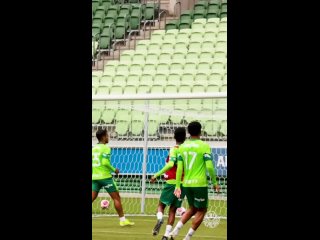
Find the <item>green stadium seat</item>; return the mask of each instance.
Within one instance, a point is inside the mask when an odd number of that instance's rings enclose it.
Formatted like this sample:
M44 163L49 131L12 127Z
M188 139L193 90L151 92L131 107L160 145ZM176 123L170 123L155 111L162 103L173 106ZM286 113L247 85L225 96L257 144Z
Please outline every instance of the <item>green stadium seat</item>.
M158 52L161 47L161 43L155 42L150 42L150 44L148 46L148 52L154 52L152 53Z
M227 120L225 120L220 123L220 128L219 133L223 135L223 136L227 136Z
M150 87L145 85L139 85L137 89L137 94L146 94L150 92Z
M100 109L98 110L103 111L105 108L105 101L92 101L92 109Z
M103 72L101 71L92 71L92 76L97 76L95 77L101 78L101 77L103 74Z
M227 84L227 75L226 73L223 77L223 83L226 84Z
M191 109L198 109L198 110L202 109L202 99L190 99L189 102L188 107Z
M210 73L208 76L208 84L217 85L219 85L220 87L222 80L222 75L219 73Z
M166 32L164 31L166 30L156 30L152 33L151 37L151 41L154 42L162 42L164 36Z
M101 17L104 18L106 13L105 8L104 6L99 6L96 8L95 15L93 16L97 17Z
M203 35L203 41L207 41L216 42L217 34L216 32L210 30L206 30Z
M109 87L113 85L113 75L103 75L100 80L100 84L99 86Z
M95 86L92 86L92 95L96 95L96 93L97 91Z
M175 124L180 124L182 122L183 118L184 117L180 115L182 114L186 111L185 110L177 108L175 108L175 114L172 114L170 117L170 121Z
M94 39L98 39L100 37L100 33L102 29L101 24L97 23L93 23L95 24L92 24L92 36Z
M101 111L97 109L93 109L92 112L92 123L95 124L99 123L100 121L101 115Z
M174 101L174 109L180 109L184 111L188 110L189 109L188 102L187 100L183 99L178 99Z
M176 51L178 52L174 52L172 55L171 60L174 61L185 61L185 56L187 53L187 51Z
M190 42L199 41L197 42L202 42L203 40L204 31L200 29L192 29L192 31L190 37Z
M144 127L144 121L140 120L132 120L131 127L131 134L134 136L142 136L142 134ZM141 116L141 113L140 114Z
M116 16L118 15L108 15L106 17L105 16L104 27L113 25L113 23L115 27L116 19L117 19Z
M175 51L184 51L188 49L188 43L186 41L178 40L177 39L175 46Z
M107 16L108 15L118 15L120 9L120 5L116 4L112 5L108 8Z
M137 90L136 91L136 86L130 85L126 85L123 90L123 94L125 95L128 94L132 94L132 95L136 94Z
M197 84L201 85L205 87L208 85L208 77L206 73L196 73L194 76L194 80L195 84Z
M191 20L192 22L193 18L193 10L187 10L183 12L180 16L180 22L185 21L189 21Z
M129 121L117 121L116 124L115 130L118 135L118 138L123 138L128 136L129 124L130 124Z
M122 95L123 91L123 90L122 86L119 86L115 85L111 87L110 90L109 94L112 95Z
M205 86L203 86L199 84L194 84L192 88L192 93L204 93L205 91Z
M161 46L158 47L161 48L161 51L167 50L168 51L172 51L172 49L174 49L175 42L163 42Z
M101 118L102 122L103 122L107 124L108 124L112 123L115 117L116 113L116 111L114 110L109 109L104 111L103 112L101 116Z
M128 4L123 4L120 6L119 15L123 16L126 15L130 15L132 10L132 5Z
M145 63L154 63L158 62L158 53L151 53L149 51L145 58Z
M98 0L92 0L92 8L95 9L94 11L96 11L96 8L97 9L100 4L100 1Z
M99 85L99 80L101 79L96 76L92 76L92 86L94 87L98 87Z
M166 41L175 41L176 37L179 32L179 30L177 29L171 29L167 31L166 32L164 36L163 35L163 40Z
M188 60L187 59L184 65L184 73L191 74L195 74L193 73L197 72L197 68L198 60L194 60L196 59L190 61Z
M131 75L133 73L141 75L143 70L144 60L143 62L139 63L141 62L132 63L130 67L130 71Z
M145 62L146 52L145 50L136 50L132 57L132 63L138 62L141 63Z
M178 29L179 21L180 20L172 20L168 23L166 23L165 30L167 31L171 29Z
M97 16L93 17L93 19L92 24L99 25L99 27L102 23L103 25L104 17L105 16Z
M228 49L224 48L218 47L220 48L216 48L214 53L214 57L217 58L227 58L227 54L226 50Z
M128 75L125 71L119 71L121 72L117 72L115 76L114 74L113 81L113 86L122 86L122 87L126 86L127 82L126 84L126 80Z
M166 86L167 80L167 74L166 74L161 71L160 72L155 74L153 79L155 84L162 85L164 87Z
M215 45L215 46L218 50L219 48L223 49L227 49L227 42L225 41L217 41Z
M214 99L203 99L202 102L202 109L201 107L202 112L211 112L213 113L216 109L217 106ZM213 118L211 117L212 118L207 118L208 120ZM213 114L212 115L213 117Z
M195 2L194 9L195 11L200 10L206 10L208 7L208 1L201 0L199 1L196 3Z
M185 85L185 84L181 79L181 83L182 83L179 88L178 91L179 89L179 93L191 93L192 91L191 90L191 86L189 85Z
M185 118L185 120L189 123L193 121L198 121L199 119L200 114L201 116L201 111L200 113L199 109L188 109L188 111L186 111Z
M140 75L136 74L129 74L127 77L127 85L129 85L138 86L140 82Z
M202 41L193 41L191 42L190 40L189 47L189 51L195 51L200 52L201 50L202 45Z
M220 19L218 18L209 18L208 17L207 22L205 26L205 29L208 30L209 30L213 29L218 28L220 21Z
M134 55L135 51L133 50L126 50L121 54L120 59L121 63L126 63L131 64L131 60L133 55Z
M143 70L143 75L148 74L154 75L156 71L156 65L154 64L145 64Z
M161 85L152 85L150 91L150 93L156 93L154 94L159 93L157 94L162 93L163 93L163 86Z
M179 33L176 36L176 42L185 42L185 43L189 42L189 38L191 33L191 29L181 29Z
M204 31L205 27L205 23L204 25L202 22L196 22L198 20L203 20L201 19L196 19L194 23L193 21L192 25L192 29L198 29L202 30L203 29Z
M100 36L99 43L99 48L102 49L109 49L110 47L111 42L111 38L110 38L109 34L102 33Z
M197 60L198 58L199 53L196 51L189 51L186 55L185 59L187 60L185 61L190 61Z
M220 88L220 92L227 92L227 85L223 84Z
M220 12L218 8L209 8L207 12L207 16L206 14L207 19L212 18L218 18L219 16L219 12Z
M168 74L170 71L170 65L166 63L159 63L157 66L157 73L164 73Z
M199 54L199 59L200 63L202 61L206 61L208 58L209 60L212 59L215 53L215 52L211 50L212 51L208 51L203 49ZM213 49L214 51L214 48Z
M103 71L108 72L111 73L109 72L115 73L118 65L119 61L115 60L111 60L109 61L108 61L104 68L105 70Z
M96 95L108 95L109 93L109 87L105 87L101 86L103 87L99 86L101 87L97 88Z
M167 80L168 84L177 86L178 88L180 85L180 73L170 73L167 78Z
M155 4L153 3L147 3L145 7L145 20L153 20L155 17Z
M221 0L210 0L208 3L208 7L213 6L215 6L219 8Z
M115 38L118 39L122 39L126 37L126 34L129 29L129 16L125 15L126 16L118 16L117 19L115 33Z
M219 125L218 121L214 120L207 120L206 122L205 120L204 130L208 136L217 136L218 131L219 129Z
M136 50L145 51L147 52L149 44L150 44L150 40L141 40L137 43L136 48Z
M214 85L210 83L209 83L206 89L206 92L209 93L219 92L220 90L220 86L218 85Z
M190 18L190 20L184 20L182 21L181 19L178 25L178 27L180 30L183 29L190 29L192 25L192 21L193 22Z
M169 94L173 94L178 92L177 87L178 86L167 84L169 85L166 85L164 92L164 93Z
M218 58L220 59L215 58L212 64L212 69L223 69L226 64L226 59L224 58Z
M185 60L183 59L178 60L180 61L172 61L170 67L170 74L173 73L179 73L183 72Z
M132 11L130 17L130 26L131 30L136 30L140 28L140 24L143 16L142 15L142 10L141 5L134 5L136 6L132 6Z
M122 74L120 73L129 72L129 68L128 64L120 62L119 62L117 66L116 72Z
M197 69L198 69L198 71L202 69L203 70L207 70L211 69L211 67L213 63L213 59L205 59L207 60L199 61Z
M206 18L206 14L207 10L205 9L197 9L199 10L194 10L194 14L193 17L194 15L194 20L201 18Z
M159 64L162 63L166 63L171 62L171 53L160 53L158 60Z

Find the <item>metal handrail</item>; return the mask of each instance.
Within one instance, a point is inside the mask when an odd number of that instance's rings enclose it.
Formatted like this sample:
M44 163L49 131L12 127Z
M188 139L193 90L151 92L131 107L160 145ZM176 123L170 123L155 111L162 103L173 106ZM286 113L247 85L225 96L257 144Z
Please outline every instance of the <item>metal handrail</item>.
M131 35L134 33L138 32L139 34L140 30L132 30L129 32L128 39L128 49L130 49L130 45ZM134 35L134 48L135 50L136 40L136 35Z
M176 6L179 5L179 13L178 17L180 17L181 13L181 4L180 0L176 1L176 2L174 6L174 12L175 16L177 16L176 11Z
M164 14L165 14L164 17L165 15L164 20L164 26L166 26L166 20L168 12L167 10L162 10L159 15L159 21L158 19L159 23L159 30L161 27L161 15Z

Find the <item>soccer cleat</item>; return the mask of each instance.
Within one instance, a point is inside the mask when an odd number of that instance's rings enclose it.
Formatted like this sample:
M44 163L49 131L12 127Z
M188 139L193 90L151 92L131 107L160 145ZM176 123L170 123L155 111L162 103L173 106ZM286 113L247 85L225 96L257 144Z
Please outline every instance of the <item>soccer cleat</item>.
M161 240L169 240L169 238L165 236L163 236Z
M153 236L159 235L158 234L163 223L163 220L158 220L157 223L154 228L152 232Z
M120 221L120 225L121 227L126 226L131 226L135 224L134 222L130 222L127 218L125 221Z
M170 240L174 240L174 236L175 237L179 234L177 232L173 231L169 233Z

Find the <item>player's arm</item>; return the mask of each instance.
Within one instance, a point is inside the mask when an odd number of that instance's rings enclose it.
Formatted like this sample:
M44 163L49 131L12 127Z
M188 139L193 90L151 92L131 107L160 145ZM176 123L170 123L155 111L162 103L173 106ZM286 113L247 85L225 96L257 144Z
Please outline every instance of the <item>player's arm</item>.
M212 182L215 188L219 185L218 184L216 178L216 172L213 164L213 160L210 147L209 148L209 144L208 147L207 147L203 157L205 161L206 167L207 170L212 180Z
M183 171L183 159L181 155L182 154L178 154L178 159L177 159L178 161L176 175L176 186L174 194L179 198L180 198L181 192L181 179Z
M172 161L170 160L160 171L153 175L155 176L152 177L156 178L160 176L164 173L171 169L174 165L174 161Z
M172 149L174 148L170 149L169 156L169 161L160 171L155 174L154 175L151 179L151 182L155 182L156 178L160 176L164 173L171 169L174 165L176 162L176 155L174 149Z

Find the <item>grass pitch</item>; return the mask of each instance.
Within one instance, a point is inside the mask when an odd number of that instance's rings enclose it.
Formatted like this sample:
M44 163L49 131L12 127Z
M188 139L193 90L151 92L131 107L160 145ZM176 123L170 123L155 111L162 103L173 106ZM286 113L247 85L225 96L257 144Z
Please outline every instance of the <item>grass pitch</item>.
M127 217L136 224L134 226L124 227L119 226L119 217L92 217L92 240L120 240L124 239L129 240L156 240L160 240L164 233L165 229L166 217L164 223L161 228L160 232L158 236L152 236L152 230L156 222L156 217L132 217ZM223 240L227 239L227 224L226 220L220 220L220 224L215 228L211 229L206 227L203 223L195 233L192 239L197 240L212 240L214 239L219 240ZM191 225L192 218L181 230L179 234L174 240L182 240L186 234ZM175 225L179 219L180 218L176 218Z

